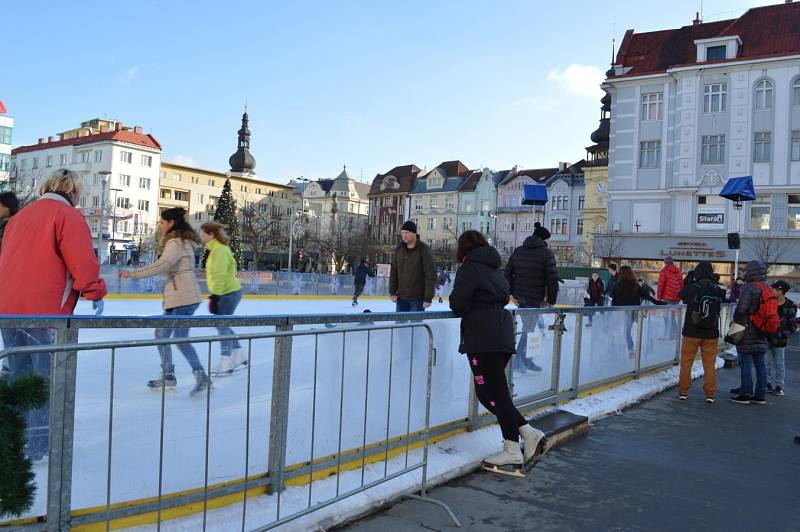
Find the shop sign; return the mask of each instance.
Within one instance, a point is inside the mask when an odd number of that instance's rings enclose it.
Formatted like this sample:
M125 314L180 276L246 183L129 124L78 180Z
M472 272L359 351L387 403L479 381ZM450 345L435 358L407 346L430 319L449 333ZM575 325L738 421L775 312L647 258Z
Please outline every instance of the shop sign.
M725 229L725 220L724 207L698 207L697 216L697 222L698 229Z
M660 250L660 256L663 257L671 256L676 259L713 259L726 257L726 251L715 249L707 243L702 241L679 241L675 246L671 245Z

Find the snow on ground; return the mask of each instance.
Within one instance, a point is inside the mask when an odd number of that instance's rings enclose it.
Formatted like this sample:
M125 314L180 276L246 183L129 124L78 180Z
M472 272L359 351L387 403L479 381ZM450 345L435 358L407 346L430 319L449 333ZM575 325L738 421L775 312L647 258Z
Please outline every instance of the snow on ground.
M428 337L423 329L348 333L343 346L343 335L320 324L300 327L317 329L321 335L294 338L286 464L296 463L332 454L423 428ZM111 475L111 503L154 496L158 493L161 394L146 389L145 382L159 374L159 358L155 347L116 350ZM245 435L249 418L249 475L266 472L274 343L270 340L255 340L245 348L251 352L250 414L247 418L247 371L216 379L210 398L208 480L212 484L244 477ZM108 468L110 363L110 351L79 352L78 364L72 504L74 509L105 505ZM164 448L162 490L165 494L203 486L205 470L206 396L189 397L193 377L180 352L172 349L179 389L166 395L164 406ZM432 383L431 426L466 417L472 376L463 356L458 354L459 319L429 320L436 352ZM584 384L634 370L628 347L626 312L595 313L591 328L585 324L582 331L579 382ZM394 310L389 299L364 300L354 309L348 300L286 299L245 299L236 313L243 315L358 313L366 309L378 312ZM514 370L514 392L517 398L550 390L553 365L553 332L545 329L554 320L550 314L542 319L545 331L529 331L527 355L542 371ZM676 346L668 311L654 308L645 320L642 339L643 367L674 359ZM576 324L574 316L568 316L560 354L560 390L571 387ZM161 313L159 300L110 300L106 302L105 315L156 315ZM152 338L152 329L94 329L81 331L80 342ZM45 489L41 489L31 515L43 514ZM208 367L209 345L196 345L202 364ZM44 463L36 466L39 486L44 486L48 469ZM236 332L266 332L272 327L236 327ZM217 334L213 329L197 328L191 330L192 337ZM210 346L211 367L218 362L219 344ZM75 314L91 313L90 303L81 302ZM478 444L472 462L488 447ZM432 310L447 310L447 303L434 303ZM630 330L630 341L636 341L635 319ZM378 493L394 493L393 488L384 485ZM485 441L495 444L495 435Z

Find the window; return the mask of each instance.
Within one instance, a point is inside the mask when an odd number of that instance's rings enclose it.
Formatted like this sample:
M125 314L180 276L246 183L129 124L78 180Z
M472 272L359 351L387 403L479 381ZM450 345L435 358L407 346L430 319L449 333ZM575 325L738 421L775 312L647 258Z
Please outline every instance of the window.
M726 108L726 101L727 83L719 83L717 84L708 84L704 86L704 113L716 113L725 112Z
M768 230L770 227L770 209L771 211L770 198L767 196L757 196L755 201L752 202L750 206L750 230Z
M443 185L443 180L444 179L436 177L438 178L429 178L428 181L428 188L441 188Z
M768 80L764 79L759 81L756 85L755 94L755 110L763 110L772 109L773 84Z
M52 155L48 155L46 158L46 167L49 168L53 166L53 159Z
M182 179L181 174L177 174L177 173L173 175L173 180L176 181L181 181Z
M99 200L99 196L95 195L92 198L92 206L95 207L99 207L100 202Z
M38 158L34 157L32 160L32 169L37 169L38 167Z
M152 167L152 156L148 155L141 155L141 166L146 167Z
M118 208L122 208L126 209L130 208L130 200L129 198L121 197L117 197L116 200L116 207Z
M490 211L490 201L488 200L482 200L481 205L481 212L482 212L486 213Z
M94 155L95 163L99 163L102 162L102 150L98 150L100 149L94 151Z
M447 195L445 204L447 209L451 209L455 208L455 197L453 196L448 196Z
M436 226L436 219L432 217L428 219L428 229L431 231L435 230Z
M97 219L92 219L90 223L90 228L91 232L95 233L99 231L98 230L99 223Z
M79 159L81 163L90 163L91 161L91 152L87 150L88 151L83 151L79 153Z
M415 210L421 210L423 207L423 200L421 199L415 199L415 206L414 204Z
M101 183L101 178L100 174L94 174L93 179L93 185L96 186L100 185Z
M793 130L791 137L791 161L800 161L800 130Z
M85 208L86 207L87 197L83 195L82 194L79 198L79 206L83 208Z
M159 174L160 179L165 179L166 177L166 171L160 171Z
M722 60L726 59L726 45L720 45L718 46L712 46L706 48L706 61L711 61Z
M6 172L10 171L11 163L11 159L9 155L0 153L0 171L5 172Z
M582 235L583 233L584 222L583 219L577 219L576 222L576 235Z
M527 231L531 231L533 226L533 223L531 218L526 218L525 221L525 230Z
M204 202L204 194L199 194L198 197L198 202L199 204L203 204Z
M202 221L202 212L197 212L195 215L195 220L198 221Z
M660 93L646 93L641 95L642 105L641 120L662 120L663 100L663 93L659 92Z
M60 159L59 166L66 166L67 162L67 155L65 154L60 154Z
M6 144L10 145L12 142L12 128L4 126L0 126L0 144Z
M198 184L199 182L199 178L195 176L190 176L191 183L194 184Z
M800 106L800 77L794 81L793 88L793 102L794 106Z
M120 161L126 163L131 164L132 162L132 152L125 151L121 151L120 154Z
M208 182L208 186L215 186L215 180L211 179L209 179Z
M151 180L148 178L144 178L140 177L139 180L139 188L143 189L150 190L151 186Z
M429 207L432 209L434 209L438 208L438 198L436 197L431 197L429 200Z
M639 168L644 169L649 169L658 168L660 165L660 154L661 144L660 140L654 140L652 141L641 141L640 145Z
M119 184L123 186L130 186L131 179L131 175L126 175L120 174L119 177Z
M568 225L565 219L559 218L552 218L550 225L550 232L553 234L559 234L564 235L568 234Z
M261 195L262 193L262 189L260 188L256 188L255 191L256 194Z
M471 200L465 200L464 205L464 211L470 213L468 212L473 212L473 201Z
M173 195L173 199L179 201L184 201L184 193L180 191L174 191Z
M702 151L701 158L702 164L716 164L723 163L725 158L725 135L708 135L702 137Z
M788 206L787 229L795 231L800 231L800 195L792 194L788 194Z
M453 227L453 220L451 217L448 217L444 218L444 228L450 231Z
M149 201L145 200L139 200L138 203L138 210L143 211L149 211Z
M760 162L767 162L771 161L772 143L772 132L754 132L754 154L753 161L757 163Z
M585 197L584 195L580 195L578 198L578 209L579 211L583 211L585 207Z

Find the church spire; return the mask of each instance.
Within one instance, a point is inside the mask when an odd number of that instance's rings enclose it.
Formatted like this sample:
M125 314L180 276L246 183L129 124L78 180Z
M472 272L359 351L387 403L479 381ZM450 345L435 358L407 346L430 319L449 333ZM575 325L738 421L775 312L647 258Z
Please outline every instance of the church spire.
M255 175L254 171L256 163L255 159L249 151L250 145L250 140L249 119L247 111L247 105L245 102L245 111L242 116L241 127L238 132L238 140L237 151L229 158L230 170L232 173L236 173L248 175Z

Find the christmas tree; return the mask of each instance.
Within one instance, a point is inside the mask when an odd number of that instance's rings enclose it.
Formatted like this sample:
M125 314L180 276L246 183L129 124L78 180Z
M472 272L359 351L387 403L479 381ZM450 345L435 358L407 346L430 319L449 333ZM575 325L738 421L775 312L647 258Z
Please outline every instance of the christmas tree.
M238 221L236 200L233 198L230 180L226 178L222 193L217 203L214 220L219 223L223 224L227 227L226 231L230 239L230 247L238 268L244 267L244 259L241 248L239 225Z
M48 401L47 381L40 375L31 374L17 378L12 383L6 378L0 379L0 469L3 473L0 477L0 517L5 515L18 516L32 507L36 490L35 477L30 459L25 455L25 422L21 411L42 407Z

